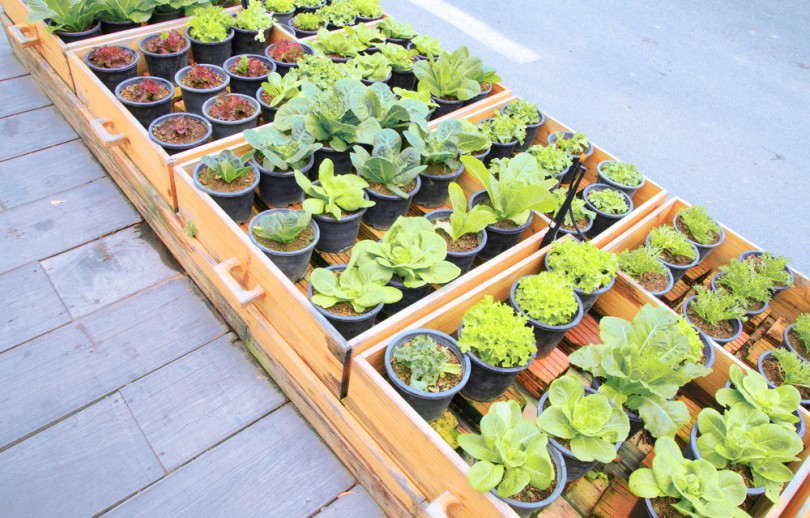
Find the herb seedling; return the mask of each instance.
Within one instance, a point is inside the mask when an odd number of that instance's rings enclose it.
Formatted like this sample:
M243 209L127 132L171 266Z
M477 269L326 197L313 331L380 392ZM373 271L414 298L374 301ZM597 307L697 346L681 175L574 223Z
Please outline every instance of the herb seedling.
M207 155L202 157L201 161L206 167L214 172L217 178L229 184L242 177L254 169L249 165L246 165L253 154L252 150L240 157L236 155L230 150L226 150L215 156Z
M426 392L438 392L437 384L441 378L447 375L456 375L462 373L462 366L457 363L451 363L452 353L448 347L439 344L429 336L423 335L417 335L407 343L396 347L393 353L394 360L408 369L411 375L408 384L414 389Z
M364 199L364 189L368 186L367 182L357 175L334 175L334 168L333 163L330 159L326 159L320 164L318 177L319 185L314 184L304 175L299 171L295 171L296 182L308 197L303 201L303 209L313 214L319 215L323 214L330 215L339 222L345 213L350 214L364 208L374 206L375 202Z
M449 217L448 221L435 221L434 228L443 230L454 243L467 234L476 234L482 230L487 226L495 222L495 216L491 211L487 211L483 206L479 205L474 206L472 210L467 211L467 200L461 187L457 183L453 182L448 185L449 196L453 211Z
M746 314L740 298L722 288L715 291L709 290L703 286L695 286L696 297L690 304L690 308L703 320L709 324L714 325L720 322L741 318Z

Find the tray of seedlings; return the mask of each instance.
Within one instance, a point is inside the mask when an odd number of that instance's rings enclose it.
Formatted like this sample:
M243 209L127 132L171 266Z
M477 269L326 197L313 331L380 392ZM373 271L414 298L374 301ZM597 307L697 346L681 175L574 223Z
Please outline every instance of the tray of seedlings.
M396 335L355 356L346 405L424 494L451 516L528 515L538 511L553 516L624 516L649 510L649 516L675 516L674 511L732 516L739 508L753 516L777 516L797 497L809 470L807 437L799 425L807 416L795 388L770 389L758 373L704 337L687 321L618 272L617 256L565 238L482 283L444 307L412 323ZM720 441L731 447L742 414L755 417L761 437L779 437L779 447L747 452L740 457L720 458ZM662 475L684 480L696 474L706 492L675 491ZM776 398L784 404L770 406Z

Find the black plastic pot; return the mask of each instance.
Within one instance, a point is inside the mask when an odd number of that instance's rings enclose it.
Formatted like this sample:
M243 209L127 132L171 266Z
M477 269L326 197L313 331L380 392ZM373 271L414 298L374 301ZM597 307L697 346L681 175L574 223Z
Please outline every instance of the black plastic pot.
M554 491L544 500L537 502L523 502L508 498L498 496L496 488L490 491L491 494L509 505L516 514L522 518L530 516L542 509L551 505L554 501L560 497L565 488L567 476L567 470L566 465L559 451L547 445L548 452L555 469L555 477L556 485Z
M470 361L471 371L469 380L461 392L465 396L477 401L492 401L502 396L515 380L518 374L528 369L535 359L536 352L531 358L526 365L512 368L503 368L491 365L481 359L470 350L466 355ZM459 325L458 337L461 337L463 326Z
M136 77L122 82L115 88L115 96L130 112L141 124L144 128L148 128L153 121L157 118L171 113L172 109L172 101L174 90L174 84L167 80L157 77L144 78L140 77ZM146 79L149 79L158 83L168 90L169 94L163 99L157 101L147 102L136 102L128 100L121 95L121 91L130 85L138 83Z
M317 248L320 251L331 253L341 252L349 249L355 244L360 228L361 218L368 208L363 208L355 213L337 220L330 215L325 214L312 216L317 222L322 231L322 236ZM299 200L303 201L306 197L306 194L302 193ZM364 192L364 197L368 200L368 194ZM314 181L313 184L318 185L320 181Z
M538 321L529 316L519 305L516 299L516 291L520 281L529 276L524 276L513 283L510 292L510 302L513 308L520 314L527 318L533 328L537 349L537 358L540 359L544 358L551 354L563 338L567 332L577 326L584 315L583 304L576 292L574 293L578 305L578 309L576 314L570 323L563 325L549 325Z
M300 40L309 37L317 35L317 30L313 31L305 30L297 28L290 22L284 27L288 27L294 35L296 39Z
M461 271L460 276L466 273L470 270L475 259L480 251L486 246L487 238L487 234L486 230L482 230L478 235L479 246L474 249L466 252L455 252L448 250L446 260L454 264L459 267ZM440 220L443 219L447 220L452 212L452 210L446 209L439 209L426 214L425 217L430 221Z
M709 256L712 251L718 247L724 242L725 236L722 225L718 225L720 229L720 238L716 243L708 245L701 244L690 239L688 235L684 234L687 238L696 248L698 252L698 263L700 263ZM673 219L673 227L680 232L680 230L677 224L678 216L676 215Z
M182 113L178 114L170 114L159 117L152 122L148 127L147 132L151 141L159 145L170 155L176 154L199 146L209 141L212 133L212 128L210 123L203 117L199 115L187 113ZM198 120L205 124L208 130L205 136L199 140L188 144L179 145L163 142L154 137L152 132L152 128L168 118L175 116L187 116Z
M642 176L642 182L636 186L629 186L615 182L602 173L602 168L608 164L618 162L614 160L607 160L597 163L597 169L598 183L604 184L621 191L625 193L632 198L637 191L646 183L646 178Z
M582 195L585 201L587 208L595 212L596 216L591 227L586 236L592 239L600 234L605 230L632 212L634 207L631 197L622 191L620 191L624 197L628 205L628 209L625 213L617 215L607 213L598 209L592 204L588 198L589 192L605 190L610 188L609 186L600 184L591 184L584 188Z
M390 342L386 349L385 358L385 366L389 381L394 388L417 413L426 421L430 422L440 417L445 411L454 395L464 388L470 376L471 369L469 359L461 353L454 339L447 334L428 329L416 329L397 334ZM458 359L462 369L462 378L456 386L449 390L436 393L425 392L411 387L398 378L391 365L395 348L407 343L415 337L421 335L427 335L441 345L448 347Z
M431 95L431 101L439 106L432 113L429 120L434 120L453 112L461 108L464 102L460 100L445 100Z
M454 181L461 175L464 170L464 166L462 164L457 170L447 175L433 175L426 172L420 173L421 186L413 201L418 205L429 208L439 207L447 203L449 196L449 184Z
M141 24L127 20L128 21L111 21L101 20L101 34L110 34L124 31L140 27Z
M525 126L526 130L526 136L523 144L519 144L514 151L518 153L527 151L533 144L540 127L545 123L545 115L537 109L540 119L538 123L527 125ZM501 112L504 113L508 104L501 108Z
M309 228L313 230L314 234L313 242L303 249L294 251L286 252L278 251L265 247L258 242L254 236L253 229L258 223L260 218L269 214L279 212L287 212L293 210L291 209L278 208L280 209L273 209L257 214L250 222L248 230L248 234L251 240L279 269L290 281L294 283L303 278L306 274L313 251L318 242L320 236L320 232L317 223L313 220L310 221Z
M190 28L187 28L185 34L191 43L191 50L194 61L199 64L211 64L221 67L226 60L232 55L232 42L235 32L232 28L228 35L223 41L215 42L204 42L197 40L190 36Z
M384 305L381 302L379 305L371 309L360 315L354 316L345 316L332 313L325 309L313 304L313 307L328 320L344 339L349 340L372 328L376 317ZM334 265L326 268L333 271L343 271L347 265ZM312 303L313 289L311 282L308 286L308 298Z
M697 249L694 245L692 245L696 252L695 259L690 263L686 265L678 265L670 263L660 258L661 262L672 272L674 282L677 283L685 274L689 269L699 264L699 254L697 254ZM645 242L646 246L650 247L650 237L648 233Z
M256 54L264 56L265 49L269 44L272 27L268 28L264 30L264 41L259 41L255 39L259 31L257 30L247 30L234 27L234 37L232 41L232 46L231 50L233 55L252 54Z
M92 64L90 59L94 51L87 52L82 60L93 72L104 85L110 90L115 92L117 85L124 81L138 76L137 67L140 60L140 55L133 50L127 47L116 47L122 49L134 57L133 63L120 68L110 69L98 67Z
M412 42L412 38L386 38L384 42L397 45L407 48L410 43Z
M189 64L188 56L190 45L189 41L186 37L186 44L185 48L177 52L170 54L160 54L149 52L144 48L144 43L159 36L159 34L154 34L146 37L139 41L139 49L144 56L145 62L150 76L156 76L170 81L174 81L178 72Z
M575 457L572 451L561 444L553 437L549 436L549 445L560 453L564 461L567 474L566 482L573 482L582 478L590 471L598 465L600 461L582 461ZM542 413L546 402L548 398L548 391L546 391L538 402L538 418ZM589 387L584 387L585 395L597 394L597 391ZM617 453L623 441L618 441L615 445ZM610 403L612 408L614 403Z
M764 361L769 358L773 358L773 352L769 350L761 354L758 360L757 365L758 371L765 379L768 385L772 389L778 388L777 387L766 374L763 367ZM810 399L801 399L800 404L806 408L810 407ZM801 428L806 429L806 424L802 415L799 413ZM797 430L800 436L804 435L803 431Z
M253 106L255 110L254 114L247 118L237 121L223 121L213 117L208 114L208 109L217 101L216 97L208 99L203 105L203 115L211 122L213 129L213 139L215 140L242 133L244 130L256 127L260 113L260 106L258 102L255 98L246 95L236 94L224 94L227 96L238 96L246 100Z
M790 277L789 284L785 286L777 286L772 289L774 293L774 297L794 284L794 280L795 280L793 271L789 267L785 267L785 271L787 271ZM758 256L763 254L763 251L753 250L743 252L738 256L740 261L746 260L745 259L750 256Z
M762 313L768 308L769 304L768 302L764 302L760 308L754 310L750 310L746 309L745 312L748 318L758 315ZM717 290L717 284L719 279L723 274L723 272L717 272L711 277L710 284L712 290L715 291Z
M271 106L262 100L262 95L264 91L262 87L259 87L255 94L255 97L261 107L261 112L263 124L269 124L273 122L276 114L281 105L276 107Z
M362 23L367 23L383 19L384 15L381 15L377 17L369 17L357 16L355 17L355 21L357 24ZM325 2L327 3L331 3L331 1L329 2Z
M391 79L393 73L393 69L392 71L385 79L379 80L365 79L361 79L361 81L364 85L369 86L370 86L376 83L388 84L390 79Z
M260 175L254 168L255 180L251 185L239 191L233 192L221 192L213 190L203 185L199 181L199 174L206 165L200 164L194 169L193 178L196 187L206 193L240 226L250 218L251 211L253 204L255 190L259 182Z
M573 179L576 169L570 169L562 175L560 179L562 184L570 184ZM584 163L593 153L594 149L592 144L589 140L589 145L588 150L583 154L585 155L581 162ZM556 141L556 132L553 132L548 135L547 139L547 143L550 144ZM564 132L565 138L570 138L574 134L571 132Z
M325 0L318 5L312 7L306 6L299 6L295 8L294 13L296 14L305 13L309 13L314 12L322 7L326 4Z
M481 92L475 96L463 102L463 106L468 106L480 101L484 100L485 98L489 96L492 91L493 87L493 83L489 83L489 88Z
M266 48L264 53L276 66L276 72L283 77L291 68L297 68L298 66L297 62L295 63L289 63L278 61L272 58L270 51L275 44L271 44ZM296 42L301 45L305 54L314 54L314 49L311 47L301 42Z
M230 89L231 93L241 94L250 97L255 97L257 89L260 88L262 83L266 81L270 73L275 71L275 62L263 55L253 54L246 57L258 59L267 66L269 70L267 74L257 77L247 77L241 76L230 71L231 64L240 60L243 55L236 55L226 60L223 67L225 71L230 77Z
M697 326L695 326L703 337L711 340L721 345L732 342L739 338L743 329L743 325L741 319L735 319L731 320L734 331L734 335L729 338L721 338L709 335ZM682 314L687 321L694 326L695 325L688 316L687 309L688 305L697 297L692 296L683 301L682 307Z
M289 26L291 20L296 13L295 9L284 13L271 12L275 20L275 23L281 24L287 26ZM294 29L291 26L290 29Z
M211 68L224 79L222 85L211 89L198 89L185 86L181 81L191 69L191 66L187 66L179 70L176 74L174 80L176 84L180 87L184 104L185 113L192 113L203 116L203 106L206 101L224 92L229 84L230 78L221 67L210 65L206 65L207 68Z
M479 252L478 256L484 259L491 259L495 257L518 243L521 235L530 225L534 216L532 211L526 223L518 227L512 228L502 228L492 225L486 226L487 236L487 242L484 248ZM477 192L469 199L468 204L469 209L489 199L489 195L485 189Z
M805 358L802 354L800 354L796 346L793 342L790 336L791 331L795 328L796 324L794 323L786 327L783 333L783 338L782 345L795 353L801 358L806 361L810 361L810 359Z
M578 287L573 288L575 293L579 298L583 308L583 313L587 313L595 303L599 296L611 289L615 282L615 277L611 279L608 285L593 291L592 293L586 293ZM549 254L547 253L544 259L544 263L546 271L553 271L549 263Z
M273 171L263 168L255 156L251 160L252 164L256 167L259 172L261 177L259 185L259 196L262 201L269 206L274 207L290 206L301 201L302 191L295 180L294 171ZM299 171L306 175L312 166L314 160L311 156L309 160Z
M101 34L101 26L100 22L97 22L87 30L78 32L62 31L53 31L61 39L63 43L67 44L95 37Z
M150 18L147 22L147 24L154 24L161 23L174 20L179 19L184 17L183 9L177 9L177 10L166 12L162 12L158 10L154 10Z
M413 199L420 189L421 185L421 179L417 176L415 180L416 184L415 188L408 193L408 198L403 199L396 195L382 194L370 188L366 188L365 190L370 200L375 202L374 206L368 208L363 217L363 222L379 230L388 230L394 223L398 217L407 215L409 209Z
M415 90L417 81L416 77L412 70L406 71L399 71L395 69L392 69L392 73L390 78L387 83L390 88L399 87L408 90Z
M491 161L495 159L510 158L518 146L518 141L515 140L507 143L504 143L492 141L490 150L484 161L488 166ZM491 120L491 118L481 120L477 125L478 128L486 121Z
M402 292L402 299L398 302L391 304L386 304L381 313L386 317L391 316L406 308L412 304L426 297L431 292L431 285L429 284L416 288L407 288L401 283L392 279L388 284L398 289Z
M350 157L351 151L351 147L343 151L337 151L325 145L314 152L315 161L312 170L318 172L322 162L327 159L333 160L334 175L349 174L352 172L352 165Z

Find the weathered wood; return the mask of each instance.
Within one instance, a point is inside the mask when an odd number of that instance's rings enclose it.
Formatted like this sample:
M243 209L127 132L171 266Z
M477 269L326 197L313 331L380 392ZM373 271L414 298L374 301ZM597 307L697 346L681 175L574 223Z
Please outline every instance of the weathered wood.
M139 224L41 262L73 318L77 318L131 295L181 272L180 267L147 225Z
M47 106L51 103L46 96L36 87L33 81L30 77L24 76L2 81L0 81L0 117L4 117Z
M0 254L0 272L4 272L35 260L43 259L138 222L140 219L135 211L109 179L103 179L61 193L59 200L64 203L52 203L46 199L37 201L0 213L0 249L15 250L15 254Z
M181 468L111 511L108 516L177 516L224 516L228 515L249 516L308 516L332 500L335 495L353 485L353 478L332 453L324 446L298 413L289 405L277 410L240 433Z
M0 135L5 143L0 150L0 161L77 139L77 135L65 122L61 114L52 107L44 107L32 111L0 119Z
M316 516L324 518L347 518L356 517L373 518L377 517L381 518L385 515L363 487L358 484L340 495L338 498L327 507L319 512Z
M90 516L98 513L163 476L164 471L120 396L116 394L88 408L30 439L0 454L0 508L4 516Z
M0 326L4 330L0 334L0 352L4 351L69 322L71 319L64 305L39 264L33 263L0 275L0 316Z
M10 48L3 44L0 48L0 81L23 76L28 73L25 68L21 65L19 61L13 54Z
M58 193L94 181L107 175L79 140L69 142L11 159L2 164L3 181L0 185L0 207L8 209L33 201L50 197L55 203L60 199ZM58 163L58 168L52 165Z
M228 334L124 388L120 392L165 469L171 471L282 405L287 400L276 386L252 359L241 343L236 342L233 334Z

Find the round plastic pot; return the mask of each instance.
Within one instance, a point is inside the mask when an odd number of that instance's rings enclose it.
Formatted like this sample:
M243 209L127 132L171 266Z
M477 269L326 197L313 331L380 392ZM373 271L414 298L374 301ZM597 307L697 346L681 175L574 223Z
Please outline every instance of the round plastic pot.
M537 353L536 357L540 359L544 358L551 354L563 338L567 332L577 326L581 320L584 314L582 301L575 292L578 308L576 314L570 323L563 325L549 325L538 321L529 316L520 306L516 299L516 291L521 280L529 276L524 276L513 283L510 292L510 303L517 312L527 318L533 328L537 349Z
M687 238L696 248L698 252L698 263L700 263L709 256L711 252L722 244L725 239L724 231L722 225L719 225L720 231L720 238L716 243L708 245L701 244L694 241L684 234ZM676 215L673 219L673 227L680 232L677 224L678 216Z
M382 303L360 315L352 316L347 316L335 314L313 303L313 307L330 322L335 329L339 332L344 339L349 340L372 328L376 317L383 307ZM333 271L343 271L347 265L334 265L326 268ZM308 286L308 298L312 303L313 289L311 281Z
M586 293L578 287L573 288L576 295L578 296L583 307L583 313L587 313L595 303L599 296L611 289L615 282L615 277L611 279L608 285L593 291L592 293ZM546 254L544 259L545 269L548 271L553 271L549 263L549 254Z
M518 374L528 369L535 359L536 353L530 359L526 365L510 368L503 368L491 365L481 359L471 351L465 353L470 362L471 370L469 381L461 391L463 395L477 401L492 401L502 396L515 380ZM459 325L458 336L461 336L463 326Z
M310 7L308 6L299 6L294 9L295 14L305 13L309 13L314 12L325 5L326 4L325 0L318 5Z
M301 201L302 191L296 182L293 171L273 171L263 168L255 157L250 160L259 171L261 178L259 185L259 196L262 201L269 206L276 207L292 205ZM305 176L311 168L314 160L311 156L306 165L299 169Z
M596 216L591 227L586 236L592 239L600 234L605 230L632 212L634 207L631 197L621 191L628 206L627 212L617 215L607 213L598 209L589 201L588 196L590 192L604 190L610 187L606 185L598 184L590 184L583 191L583 195L587 208L595 212Z
M126 21L111 21L101 20L101 34L110 34L124 31L140 27L140 23L133 22L128 20Z
M101 34L101 26L100 22L97 22L87 30L78 32L62 31L53 31L61 39L63 43L67 44L95 37Z
M415 90L417 81L416 77L413 71L399 71L392 69L391 77L389 79L387 83L390 88L399 87L408 90Z
M541 501L528 503L515 500L497 495L497 489L491 490L491 494L509 505L516 514L521 517L527 517L552 504L556 499L560 497L565 488L567 478L567 472L566 465L559 451L547 445L548 452L555 469L555 476L556 486L553 492L545 499Z
M153 121L157 118L171 113L172 109L172 101L174 90L174 85L169 81L158 77L146 78L136 77L122 82L115 88L115 96L130 112L141 124L144 128L148 128ZM136 84L146 79L150 79L160 84L170 92L164 99L148 102L137 102L126 99L121 95L121 91L132 84Z
M463 106L468 106L480 101L484 100L485 98L489 96L492 91L493 87L493 83L488 83L489 85L488 89L479 93L475 96L463 102Z
M598 183L607 185L614 189L622 191L632 198L637 191L646 183L646 178L642 175L642 182L636 186L629 186L618 183L610 179L602 173L603 167L610 163L618 162L614 160L606 160L598 163L597 168Z
M353 214L343 217L339 221L329 215L324 214L311 216L317 221L322 233L317 249L324 252L332 253L341 252L350 249L355 243L359 234L361 218L367 209L363 208ZM306 194L302 193L300 199L302 201L306 198ZM368 200L368 194L364 192L364 197ZM320 181L314 181L313 184L318 185Z
M659 291L650 291L649 293L654 296L660 298L671 290L674 286L674 279L672 275L672 271L668 268L666 270L666 274L668 278L668 284L663 290Z
M334 175L345 174L350 174L352 170L352 165L350 157L351 148L348 148L344 151L338 151L324 145L324 146L314 152L315 161L313 165L312 170L316 172L319 171L320 165L324 160L328 159L332 160L334 168Z
M385 353L385 366L389 381L394 388L417 413L426 421L430 422L440 417L446 410L453 396L463 389L469 378L471 369L469 359L461 353L454 339L447 334L428 329L417 329L400 333L391 339ZM462 378L458 384L452 388L443 392L431 393L415 389L402 381L396 374L391 365L395 348L405 344L419 335L427 335L441 345L448 347L452 353L457 357L462 368Z
M382 314L387 317L395 314L427 296L431 290L431 285L429 284L416 288L407 288L401 283L392 279L387 285L395 287L401 291L403 295L401 301L391 304L387 304L383 306Z
M491 145L490 150L484 161L488 165L492 160L496 159L509 158L516 149L519 141L515 140L507 143L502 143L493 141ZM486 121L491 120L490 117L479 122L476 126L480 129L481 125Z
M758 315L764 312L768 308L769 304L768 302L764 302L760 308L754 310L750 310L746 309L745 313L748 318ZM712 290L717 292L717 284L719 279L723 274L723 272L717 272L711 277L710 284Z
M381 80L363 79L361 79L361 81L364 85L369 86L370 86L376 83L389 84L389 82L392 76L393 72L393 69L392 72L385 78Z
M260 176L254 167L255 180L251 185L239 191L233 192L221 192L213 190L201 184L199 180L199 175L205 165L200 163L194 170L193 175L193 179L196 186L201 190L208 194L239 226L248 220L250 216L254 198L254 192L259 182Z
M161 12L157 10L153 11L153 12L150 18L147 22L147 24L154 24L161 23L174 20L179 19L184 17L183 9L177 9L177 10L166 12Z
M314 31L305 30L296 28L291 22L287 26L297 39L300 40L311 36L315 36L318 30Z
M479 244L475 249L464 252L455 252L448 250L446 260L454 264L459 267L461 271L460 276L466 273L470 270L475 259L480 251L486 246L487 240L487 234L486 230L482 230L478 235ZM438 219L448 219L453 210L443 209L436 210L426 214L425 217L430 221L434 221Z
M291 20L296 13L295 9L287 12L281 13L271 12L275 20L275 23L282 24L282 25L289 26ZM294 29L291 26L290 29Z
M761 354L757 363L757 368L759 372L765 379L768 385L772 389L778 388L777 387L766 374L764 370L764 361L769 358L773 358L773 352L769 350ZM797 432L802 438L806 430L806 424L801 413L799 413L800 422L800 426ZM805 407L810 407L810 399L801 399L800 404Z
M420 173L421 186L418 192L414 198L414 203L429 208L439 207L447 203L449 196L449 184L457 179L464 172L464 167L462 164L457 170L447 175L434 175L424 172Z
M791 331L795 329L796 324L794 323L786 327L783 333L783 338L782 345L788 349L792 351L805 361L809 361L802 356L799 352L797 348L797 344L794 343L790 336Z
M561 226L558 232L558 236L562 234L563 235L569 234L578 239L578 235L576 230L571 229L567 229ZM580 228L580 232L585 236L589 232L593 225L593 220L589 218L587 224L582 228ZM547 214L548 217L551 218L551 216Z
M256 54L264 56L265 49L269 44L272 27L268 28L263 31L265 36L264 41L258 41L255 39L259 31L257 30L247 30L234 27L234 37L232 41L232 54L235 56L245 54Z
M365 190L370 200L376 203L374 206L368 208L362 218L365 223L379 230L388 230L394 223L398 217L407 215L409 209L413 199L420 189L421 181L418 175L415 180L416 184L415 188L408 193L408 198L403 199L398 196L379 193L370 188L366 188Z
M256 127L260 113L260 106L258 102L255 98L249 96L238 94L225 94L229 96L238 96L248 101L254 107L255 111L250 117L236 121L225 121L219 120L209 115L208 110L216 101L216 97L209 98L203 105L203 115L211 122L213 129L213 139L215 140L242 133L244 130Z
M221 67L226 60L232 55L232 42L235 32L232 28L228 35L223 41L215 42L204 42L197 40L190 36L190 30L188 27L185 34L191 43L191 51L195 62L199 64L211 64Z
M211 125L206 119L201 116L193 114L184 113L182 114L170 114L159 117L152 122L147 129L151 141L161 146L167 153L171 155L195 148L209 141L212 134L212 129ZM152 134L152 128L168 118L177 116L187 116L203 122L207 128L207 132L205 136L197 141L186 144L173 144L160 141Z
M464 102L460 100L447 100L431 96L431 101L439 106L432 113L429 120L434 120L453 112L461 108Z
M223 67L225 71L230 77L230 92L252 97L254 97L258 88L261 88L262 83L266 81L270 73L275 71L275 63L264 55L262 51L262 55L254 54L242 54L261 61L269 68L269 72L263 76L255 77L247 77L241 76L230 71L231 64L240 60L243 55L236 55L226 60Z
M529 226L534 218L532 211L526 223L516 228L499 228L493 225L486 226L487 236L487 242L485 246L478 254L481 258L489 260L495 257L518 243L521 235ZM470 210L476 205L488 200L489 196L486 190L482 190L473 194L468 203L468 206Z
M537 109L540 119L538 123L527 125L525 126L526 130L526 136L523 143L517 145L514 151L518 153L527 151L529 147L533 145L540 127L545 123L545 115ZM502 114L508 105L504 105L501 109Z
M144 56L145 61L149 75L159 77L171 81L175 81L177 75L180 70L187 66L189 61L188 56L190 43L186 37L186 45L184 49L170 54L159 54L146 51L144 47L144 43L158 37L158 34L154 34L141 39L138 44L139 49Z
M298 66L297 62L294 63L290 63L278 61L272 58L271 54L271 50L275 44L271 44L265 49L264 53L276 66L276 72L283 77L291 68L297 68ZM296 42L302 47L305 54L314 54L314 49L311 47L301 42Z
M412 42L412 38L387 38L386 37L385 42L401 46L407 48L410 43Z
M268 124L273 122L276 114L280 106L274 107L266 103L262 99L262 93L265 91L260 86L256 92L255 97L259 104L261 108L261 112L263 124Z
M319 240L320 232L317 224L314 220L310 220L309 227L314 233L314 239L308 246L302 249L288 252L277 251L263 246L256 239L253 232L253 228L258 224L260 218L269 214L283 211L286 212L292 209L273 209L257 214L250 222L248 230L248 234L251 240L281 271L291 282L295 283L305 276L308 268L312 253Z
M566 481L573 482L582 478L590 471L599 464L599 461L582 461L575 457L572 451L561 444L554 437L548 436L550 447L558 451L561 455L565 464L567 476ZM546 402L548 398L548 391L546 391L538 402L538 418L542 413ZM584 387L586 395L595 394L598 392L589 387ZM617 452L621 446L622 441L615 443L615 448Z
M793 285L794 281L794 273L789 267L785 267L785 271L787 271L789 275L789 281L788 285L784 286L776 286L771 289L774 293L774 297L784 290L788 289L788 287ZM743 252L738 256L740 261L746 260L745 259L750 256L758 256L763 254L763 252L756 250L751 250Z
M576 171L576 169L570 170L570 169L562 174L560 178L562 184L570 184L572 181ZM592 144L589 140L589 145L588 149L584 154L584 158L580 161L583 163L592 155L594 149ZM550 144L556 140L556 132L553 132L548 135L547 139L547 143ZM564 132L566 138L570 138L574 134L571 132Z
M223 84L215 88L207 89L199 89L188 87L182 84L182 80L192 68L187 66L179 70L176 74L174 79L176 84L180 87L184 104L185 113L192 113L203 116L203 106L206 101L225 91L229 84L230 78L221 67L210 65L207 66L213 70L224 79Z
M696 296L692 296L683 301L682 307L682 314L687 321L698 329L699 333L705 337L721 345L732 342L739 338L743 329L743 325L741 319L735 319L731 320L734 331L734 335L729 338L721 338L710 335L701 329L692 322L687 313L687 308L692 300L696 299Z
M670 263L662 259L658 259L672 272L674 282L677 283L685 274L691 268L699 264L700 257L694 244L692 243L693 248L696 251L695 258L691 263L684 265L678 265ZM650 235L648 234L645 240L645 244L648 248L650 245Z
M135 58L132 63L123 67L114 69L110 69L98 67L92 64L90 60L93 51L86 53L83 59L85 63L109 90L116 92L116 87L123 81L137 77L137 66L140 60L140 55L133 50L127 47L116 47L123 49Z

